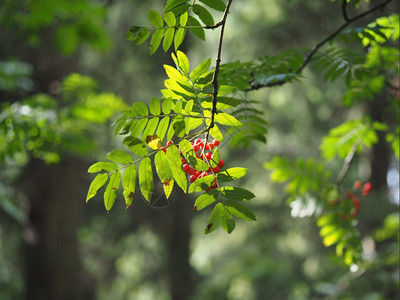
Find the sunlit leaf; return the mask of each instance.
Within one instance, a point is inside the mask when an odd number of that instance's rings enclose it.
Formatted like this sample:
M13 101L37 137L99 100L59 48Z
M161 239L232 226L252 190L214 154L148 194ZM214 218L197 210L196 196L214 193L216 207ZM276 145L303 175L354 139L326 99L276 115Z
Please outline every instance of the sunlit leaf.
M146 200L150 202L151 200L153 189L153 174L151 165L151 161L149 157L145 157L141 162L139 166L139 184L142 194Z
M114 204L115 200L117 196L117 192L120 185L121 179L121 173L118 171L110 175L110 179L108 184L107 185L106 190L104 194L104 201L105 207L107 211L110 211Z
M123 164L127 164L132 162L132 157L127 154L122 150L115 150L107 154L107 159L108 159L115 162Z
M210 205L216 201L218 197L218 193L220 193L216 190L211 190L199 196L195 201L194 207L193 210L198 211L196 210L201 210L206 207Z
M231 181L236 180L244 176L248 171L248 169L240 167L233 167L235 168L230 168L221 172L217 174L217 178L218 180L223 182L227 182Z
M104 170L107 172L111 172L117 170L118 168L118 167L115 163L111 162L97 162L90 166L88 170L89 173L96 173L101 171Z
M149 20L155 28L162 28L163 26L163 21L161 16L158 12L154 10L150 10L148 16Z
M216 229L220 222L221 218L222 215L224 211L224 207L222 203L218 203L214 208L211 213L208 219L208 225L206 226L205 233L206 234L210 233Z
M172 173L174 179L178 185L183 191L185 194L187 191L187 180L186 175L183 170L182 167L181 157L178 149L175 145L171 145L168 149L166 155L168 161L171 169Z
M86 202L97 194L98 189L99 189L107 182L108 178L108 174L106 173L101 173L103 174L98 174L91 183L90 185L86 199Z
M135 191L136 183L136 169L134 164L130 164L126 169L124 174L122 178L123 194L125 199L127 209L132 203L133 197L133 195Z
M230 212L233 215L239 218L244 220L255 221L256 219L256 217L252 211L238 202L232 201L226 201L224 204Z

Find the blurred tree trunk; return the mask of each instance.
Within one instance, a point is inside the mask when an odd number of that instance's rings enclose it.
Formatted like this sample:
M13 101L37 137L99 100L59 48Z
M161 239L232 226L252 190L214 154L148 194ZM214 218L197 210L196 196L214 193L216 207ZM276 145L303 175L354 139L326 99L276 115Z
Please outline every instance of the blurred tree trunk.
M94 299L95 291L93 284L88 281L82 267L78 247L77 232L79 228L81 219L81 203L83 203L81 186L84 167L81 161L73 156L62 155L60 164L48 165L41 161L32 160L26 167L21 178L29 205L29 222L37 236L36 243L26 244L26 299ZM70 73L78 70L79 62L79 55L64 57L54 48L53 29L49 28L42 33L40 46L29 51L22 47L20 55L21 60L32 64L34 70L33 77L35 84L34 93L47 93L57 96L62 79Z
M30 206L29 219L37 234L36 240L32 243L26 245L26 299L95 299L95 290L93 284L82 268L78 247L77 232L80 225L82 203L83 203L81 187L82 177L82 162L72 156L64 157L58 165L48 165L38 160L31 160L24 173L24 190L28 198Z

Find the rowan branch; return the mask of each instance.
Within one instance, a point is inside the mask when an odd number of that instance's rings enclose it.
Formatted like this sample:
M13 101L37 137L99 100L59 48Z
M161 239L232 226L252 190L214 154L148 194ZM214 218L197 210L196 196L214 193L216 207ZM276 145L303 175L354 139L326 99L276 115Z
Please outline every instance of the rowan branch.
M345 19L345 23L343 24L329 35L313 47L313 49L306 55L303 64L293 73L299 75L303 70L310 62L313 57L320 48L340 34L344 29L352 23L367 16L368 15L380 9L384 9L385 6L393 0L387 0L375 6L370 9L351 18L348 17L346 7L346 1L344 0L342 6L342 10L343 18ZM279 86L285 84L290 81L284 79L282 80L271 83L254 85L246 90L247 91L257 90L261 88L268 87Z
M218 24L221 23L221 29L219 37L217 52L216 62L212 80L211 82L213 87L212 102L212 107L210 112L211 114L211 122L207 131L206 142L208 139L209 130L214 126L214 118L217 111L216 107L217 103L218 85L218 76L220 68L222 48L223 37L224 33L225 25L229 10L231 4L233 0L228 0L222 19Z

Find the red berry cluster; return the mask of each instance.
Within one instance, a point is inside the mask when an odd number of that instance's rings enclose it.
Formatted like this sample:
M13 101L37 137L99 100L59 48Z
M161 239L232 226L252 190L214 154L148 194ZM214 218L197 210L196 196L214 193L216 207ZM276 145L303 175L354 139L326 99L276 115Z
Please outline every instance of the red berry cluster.
M372 183L368 182L364 184L360 181L356 181L354 184L355 191L347 190L345 199L342 201L338 198L330 202L330 205L333 207L340 205L341 209L340 210L340 217L344 220L350 218L354 218L359 212L361 205L360 197L355 194L361 191L361 195L365 197L369 195L369 193L372 188ZM344 213L348 211L348 214Z
M187 163L182 156L182 167L185 173L189 175L189 181L192 183L198 179L206 176L211 175L215 176L215 174L220 172L220 169L224 166L224 162L221 158L215 167L211 167L211 165L207 171L200 171L195 169ZM201 139L197 139L191 143L197 158L207 162L213 161L213 154L212 149L219 146L220 144L219 140L214 140L213 142L205 144ZM213 189L217 187L217 183L214 178L214 184L209 188L205 190L207 191Z
M363 185L364 184L360 181L356 181L354 184L355 189L358 190L362 190L362 195L364 196L368 196L372 188L372 184L369 182L368 182Z

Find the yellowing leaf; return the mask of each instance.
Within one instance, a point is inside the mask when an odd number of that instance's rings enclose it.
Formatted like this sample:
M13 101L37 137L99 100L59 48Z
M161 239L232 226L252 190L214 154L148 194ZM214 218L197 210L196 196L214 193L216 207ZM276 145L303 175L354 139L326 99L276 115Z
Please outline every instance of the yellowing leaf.
M156 135L150 136L149 134L146 138L146 142L149 147L154 150L160 149L162 145L161 143L161 139Z

